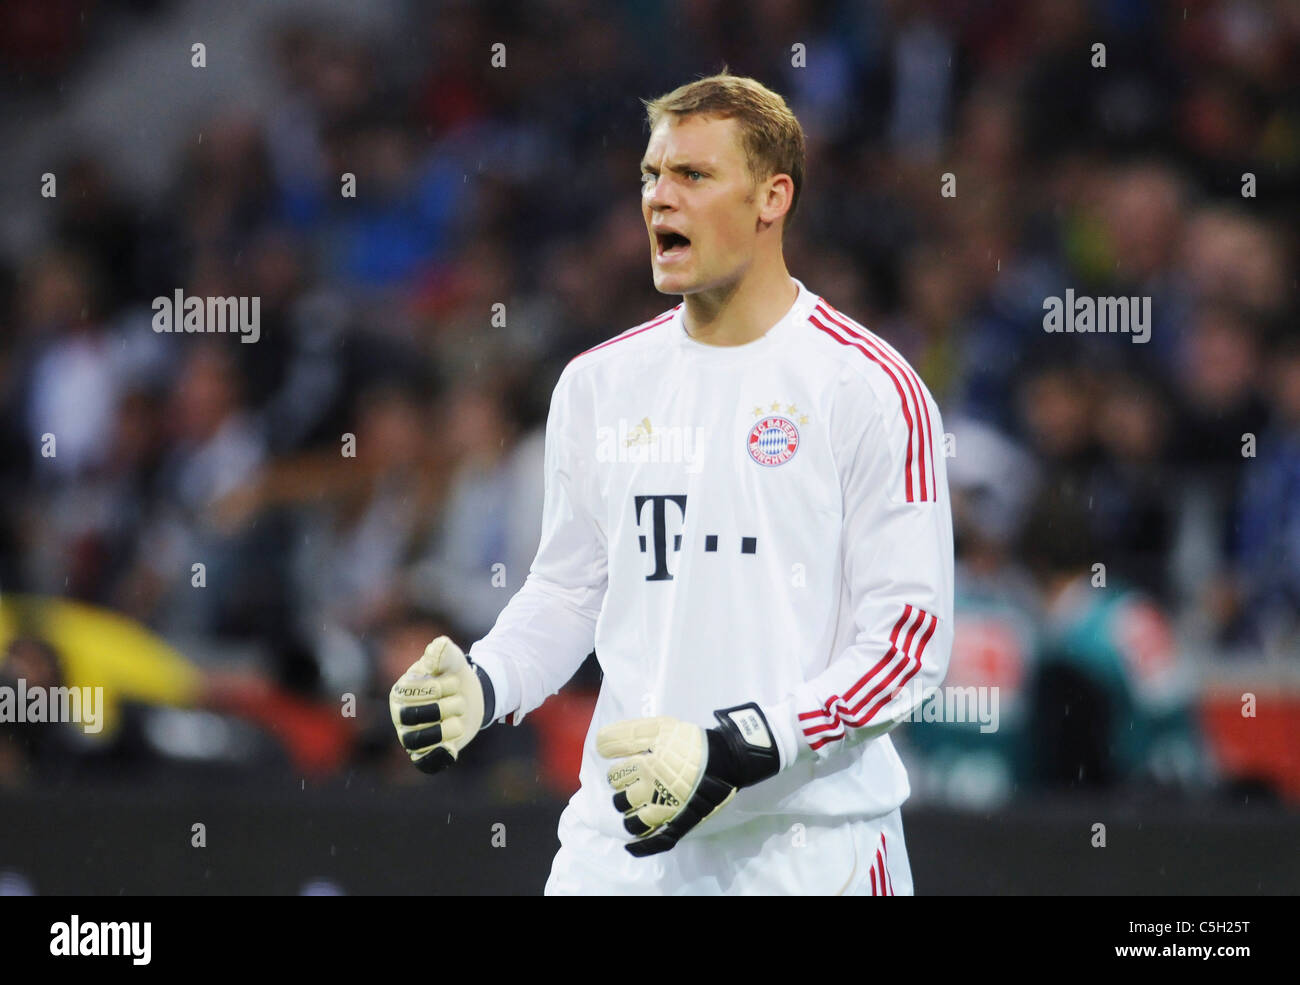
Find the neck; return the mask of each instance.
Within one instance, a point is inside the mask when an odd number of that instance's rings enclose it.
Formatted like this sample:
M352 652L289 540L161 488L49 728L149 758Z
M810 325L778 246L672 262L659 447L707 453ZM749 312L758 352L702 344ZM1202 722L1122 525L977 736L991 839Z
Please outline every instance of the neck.
M735 282L685 295L684 300L684 323L687 333L697 341L711 345L726 346L744 345L760 338L785 315L798 297L798 287L790 276L782 260L778 260L775 267L753 268Z

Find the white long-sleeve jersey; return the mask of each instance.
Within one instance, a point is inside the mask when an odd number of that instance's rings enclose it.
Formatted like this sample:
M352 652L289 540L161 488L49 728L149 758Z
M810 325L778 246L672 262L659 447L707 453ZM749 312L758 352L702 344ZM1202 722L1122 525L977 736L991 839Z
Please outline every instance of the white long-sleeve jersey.
M554 389L546 430L544 520L539 549L526 581L471 653L493 681L497 715L516 723L567 681L594 647L604 676L584 750L579 789L568 809L581 823L611 839L628 840L605 777L611 763L594 752L596 731L621 719L667 715L713 728L713 710L758 701L780 745L782 772L744 791L698 831L717 832L758 814L871 817L892 811L909 795L906 772L887 733L944 677L952 643L953 544L940 412L920 378L893 348L796 281L799 294L790 311L758 341L730 348L699 343L685 331L682 304L573 358Z

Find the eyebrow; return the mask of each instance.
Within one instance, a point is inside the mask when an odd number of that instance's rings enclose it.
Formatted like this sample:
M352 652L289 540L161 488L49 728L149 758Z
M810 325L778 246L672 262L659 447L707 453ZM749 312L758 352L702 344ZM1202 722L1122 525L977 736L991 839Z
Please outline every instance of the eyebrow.
M686 161L686 162L668 165L668 170L679 173L692 171L709 172L715 170L715 165L711 162L698 162ZM640 171L644 173L658 170L643 158L640 165Z

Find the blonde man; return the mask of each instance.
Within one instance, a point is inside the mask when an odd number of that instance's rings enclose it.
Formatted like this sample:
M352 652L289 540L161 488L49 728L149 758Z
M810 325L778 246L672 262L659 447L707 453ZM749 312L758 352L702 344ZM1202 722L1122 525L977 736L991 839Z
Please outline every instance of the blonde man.
M655 287L682 303L573 358L554 389L547 426L544 522L540 546L526 582L467 660L449 639L436 640L393 689L393 721L415 764L431 772L452 764L481 727L502 717L515 723L563 685L594 647L605 675L584 749L580 788L562 814L547 894L906 894L912 891L899 807L909 794L906 772L887 733L942 681L951 648L953 547L940 411L918 376L893 348L788 274L781 238L797 207L805 172L803 130L781 97L756 81L723 71L646 103L650 135L641 166L641 202Z

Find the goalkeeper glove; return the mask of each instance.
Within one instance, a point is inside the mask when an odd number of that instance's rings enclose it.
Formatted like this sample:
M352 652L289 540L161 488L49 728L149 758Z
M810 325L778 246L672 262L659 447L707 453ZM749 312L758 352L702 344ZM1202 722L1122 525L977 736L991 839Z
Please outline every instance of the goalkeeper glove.
M780 772L780 756L776 741L758 704L752 703L713 712L720 725L709 729L668 717L626 720L599 729L595 746L600 755L621 760L608 770L615 808L624 816L624 827L639 839L624 846L634 856L641 857L670 850L686 833L726 805L740 788L751 786Z
M494 718L494 691L489 678L447 636L440 636L428 645L422 655L391 688L389 699L391 716L400 741L415 765L426 773L436 773L457 761L460 751Z

